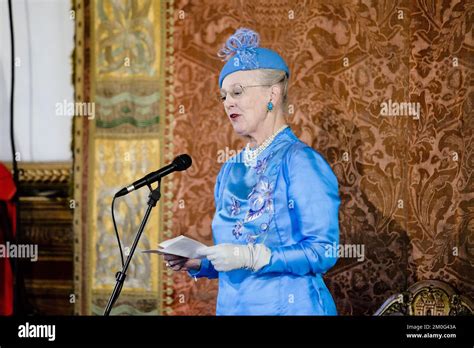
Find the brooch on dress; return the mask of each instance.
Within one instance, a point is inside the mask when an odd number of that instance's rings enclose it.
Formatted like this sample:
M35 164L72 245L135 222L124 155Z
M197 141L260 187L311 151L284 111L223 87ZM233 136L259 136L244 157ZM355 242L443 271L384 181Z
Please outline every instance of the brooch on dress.
M262 223L260 226L260 232L255 235L247 235L247 242L251 243L255 243L256 239L263 233L268 231L270 221L274 210L273 205L273 199L274 183L271 183L268 177L264 175L268 165L269 161L273 156L273 151L268 156L261 160L257 160L256 164L254 168L256 173L259 177L258 181L253 187L247 198L250 206L243 220L239 220L234 226L232 233L236 239L239 239L243 233L244 224L255 220L265 213L270 213L270 220L266 223ZM239 214L241 210L241 204L233 195L231 198L231 203L228 207L229 215L234 216Z
M257 184L253 188L248 197L250 208L247 213L245 217L244 222L252 221L256 219L262 215L265 211L270 213L273 212L273 200L272 196L273 190L273 184L270 183L268 178L264 176L261 176Z

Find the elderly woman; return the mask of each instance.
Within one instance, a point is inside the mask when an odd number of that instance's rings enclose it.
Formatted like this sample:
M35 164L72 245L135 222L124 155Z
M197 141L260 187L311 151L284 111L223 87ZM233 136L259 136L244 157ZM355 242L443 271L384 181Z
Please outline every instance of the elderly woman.
M336 315L336 306L321 276L336 263L336 258L331 250L337 245L339 237L338 220L339 197L337 180L330 167L321 155L296 137L285 121L285 109L289 71L288 66L279 54L272 50L259 47L259 35L250 30L241 28L229 38L221 53L228 57L219 77L220 97L227 115L236 133L249 141L246 147L223 165L217 177L214 194L216 210L212 225L214 245L203 250L204 259L189 259L168 255L164 256L170 269L188 271L194 277L219 278L219 285L216 314L221 315Z

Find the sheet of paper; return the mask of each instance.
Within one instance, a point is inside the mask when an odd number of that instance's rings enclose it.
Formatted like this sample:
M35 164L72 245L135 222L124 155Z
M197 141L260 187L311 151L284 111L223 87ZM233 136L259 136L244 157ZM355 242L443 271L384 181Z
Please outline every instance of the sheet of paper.
M205 257L199 253L199 249L207 247L206 245L188 237L182 235L177 237L163 242L159 244L158 249L153 249L141 251L145 253L170 254L190 258L201 258Z

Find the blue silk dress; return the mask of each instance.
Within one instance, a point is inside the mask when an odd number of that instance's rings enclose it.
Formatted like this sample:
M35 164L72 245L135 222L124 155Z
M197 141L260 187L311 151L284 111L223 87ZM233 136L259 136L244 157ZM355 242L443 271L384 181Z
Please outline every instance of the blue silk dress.
M249 168L243 164L243 150L223 164L218 175L214 191L216 210L212 223L214 244L229 243L239 244L264 243L271 251L270 263L256 272L244 269L222 272L216 271L209 260L203 258L200 271L189 271L192 277L218 278L219 283L216 315L337 315L335 304L321 276L336 263L337 253L331 251L336 250L339 239L338 211L340 202L337 179L327 162L321 155L296 137L292 130L288 127L277 135L272 143L259 156L254 166Z

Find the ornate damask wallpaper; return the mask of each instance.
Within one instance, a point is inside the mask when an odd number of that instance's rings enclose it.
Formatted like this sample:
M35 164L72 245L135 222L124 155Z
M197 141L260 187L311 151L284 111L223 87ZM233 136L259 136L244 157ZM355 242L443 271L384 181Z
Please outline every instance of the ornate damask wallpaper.
M93 127L83 119L75 124L75 193L83 204L102 207L99 192L142 172L144 153L155 154L146 167L165 165L177 154L188 153L193 157L193 166L185 173L167 177L159 225L159 239L184 234L212 245L211 222L214 211L213 192L216 176L222 163L245 145L234 133L221 105L215 97L218 90L217 78L223 63L217 57L217 50L238 27L248 27L260 33L262 45L279 51L291 68L288 121L296 134L325 157L338 177L341 197L340 218L341 244L358 250L357 255L345 252L325 278L341 315L372 315L387 298L422 279L439 279L448 282L466 296L474 298L474 240L473 149L473 38L474 0L431 1L391 0L384 1L302 0L220 0L104 1L77 1L85 22L75 28L84 35L76 38L76 97L80 100L95 98L100 111ZM161 313L171 315L214 315L217 290L216 280L192 279L185 273L164 273L158 265L158 277L162 306L156 309L154 303L128 299L127 313ZM89 278L84 272L90 253L84 243L91 224L86 207L82 206L75 214L76 246L76 287L83 290L77 313L89 313L91 305L102 305L104 300L87 292L101 284ZM111 151L123 152L123 139L134 139L128 145L134 150L135 174L128 171L126 177L102 183L100 170L120 172L112 160L102 170L97 156L111 156ZM104 219L102 236L113 236L108 216L95 213L90 217ZM125 69L122 63L130 57L136 64L133 69ZM151 138L160 149L139 142L145 137ZM128 214L140 211L131 204ZM141 284L154 289L151 281ZM97 193L91 194L91 184Z
M259 1L183 1L174 2L174 92L176 110L183 109L183 114L177 113L173 141L176 152L188 152L195 161L189 176L175 176L174 195L185 201L186 209L173 209L174 234L188 234L212 245L210 225L214 209L212 191L215 178L220 167L218 153L238 151L245 145L233 132L221 105L213 97L218 88L217 79L222 63L215 54L237 27L248 27L260 33L263 46L275 49L288 61L291 72L289 122L296 134L326 158L339 178L341 200L340 217L341 243L364 248L364 258L343 257L325 277L341 315L371 315L391 295L422 279L444 279L470 298L474 297L474 216L472 131L474 127L472 78L474 70L472 25L474 17L474 1L296 1L275 0ZM184 274L174 274L173 314L215 314L216 280L192 280ZM395 110L396 103L415 103L411 114L405 115ZM383 105L393 111L384 114Z

